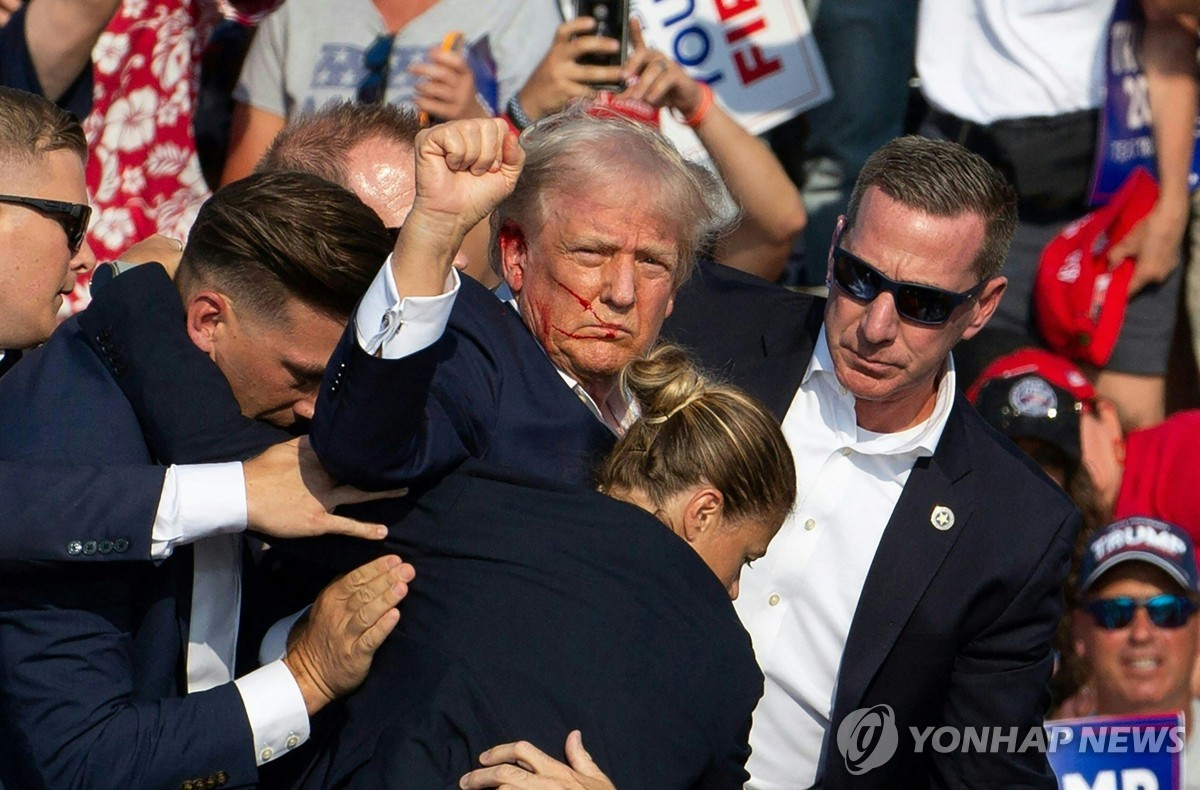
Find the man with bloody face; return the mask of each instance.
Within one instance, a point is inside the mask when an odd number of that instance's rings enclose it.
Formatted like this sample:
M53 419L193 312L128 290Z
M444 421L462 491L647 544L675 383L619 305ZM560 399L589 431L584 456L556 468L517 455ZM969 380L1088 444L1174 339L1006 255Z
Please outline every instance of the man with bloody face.
M620 368L653 346L678 289L692 268L694 251L718 224L710 176L688 163L657 133L619 118L595 118L582 113L563 115L527 131L519 143L500 124L449 125L417 139L417 197L394 254L359 307L351 330L344 335L322 391L312 437L325 466L341 479L376 487L436 478L470 457L501 464L520 472L567 482L587 482L593 464L636 415L617 385ZM468 221L483 215L502 199L493 218L493 260L514 296L505 303L477 284L452 272L450 261Z

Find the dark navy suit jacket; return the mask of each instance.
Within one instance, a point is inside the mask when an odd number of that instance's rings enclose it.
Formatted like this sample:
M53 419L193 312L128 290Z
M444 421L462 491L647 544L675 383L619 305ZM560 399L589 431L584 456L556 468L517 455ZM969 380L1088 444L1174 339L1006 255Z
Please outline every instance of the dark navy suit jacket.
M228 786L253 784L257 777L251 732L238 691L230 684L183 698L186 634L191 601L191 552L185 548L163 563L95 563L19 568L0 576L0 779L8 787L56 787L80 785L103 787L163 786L212 777ZM125 371L126 338L117 328L155 313L133 299L106 317L103 311L67 321L43 348L31 353L0 382L0 457L9 462L144 467L157 461L141 422L112 376ZM156 309L182 322L178 296L165 275L150 268L138 277L159 277L157 296ZM45 498L53 492L25 490L27 500L49 511L58 504ZM170 375L171 358L157 358L149 371L129 375ZM163 419L181 433L195 424L166 410ZM145 521L128 526L148 544L154 505ZM105 519L85 497L81 506L83 519ZM187 380L173 380L176 388L189 393ZM221 409L233 401L226 384ZM147 341L153 346L158 331L152 328ZM88 321L101 323L86 331Z
M570 390L514 310L472 279L464 277L444 335L432 346L406 358L391 360L373 357L358 348L352 323L333 356L320 392L311 433L312 443L327 471L341 481L370 489L390 488L439 477L471 457L551 480L588 483L594 463L610 449L616 438Z
M934 456L918 460L887 525L864 585L840 665L829 738L825 743L823 788L963 787L970 788L1057 787L1044 756L1031 750L1023 754L917 754L909 728L935 725L1039 728L1049 704L1048 681L1053 665L1050 642L1061 610L1061 591L1081 518L1067 498L1022 452L986 425L959 394ZM788 292L724 267L707 265L685 286L663 331L692 348L706 365L726 369L734 382L756 395L782 417L800 384L819 332L823 301ZM900 740L895 756L880 768L852 777L832 735L851 711L884 703L894 709ZM943 531L930 526L933 506L946 505L957 515L953 528Z
M411 788L457 787L458 777L475 767L480 752L500 743L524 739L561 760L567 733L581 728L588 750L619 788L742 788L749 722L763 685L750 645L721 583L695 552L652 515L636 507L575 486L528 480L473 460L421 496L354 509L356 515L392 524L386 544L417 567L398 630L376 657L366 684L346 702L340 733L324 742L302 785ZM350 548L368 551L375 547L355 542Z

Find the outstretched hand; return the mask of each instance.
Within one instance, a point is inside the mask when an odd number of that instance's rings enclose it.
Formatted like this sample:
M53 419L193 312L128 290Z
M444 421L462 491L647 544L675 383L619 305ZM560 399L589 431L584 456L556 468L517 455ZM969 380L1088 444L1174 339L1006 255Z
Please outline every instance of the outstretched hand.
M268 536L278 538L296 538L330 534L340 534L367 539L382 539L388 533L384 525L363 523L346 517L333 515L330 511L341 505L402 496L407 490L365 492L350 486L337 484L322 467L306 436L272 446L255 458L243 464L247 502L248 528Z
M584 748L580 731L574 730L568 736L565 750L569 765L552 758L527 742L516 742L493 747L480 755L480 762L484 767L463 775L458 785L465 790L502 787L517 790L615 790L614 785L595 763Z
M351 692L364 681L375 653L400 620L400 611L394 607L404 598L415 575L414 568L393 554L376 559L335 580L322 591L305 617L292 629L283 661L297 682L310 716L332 701Z

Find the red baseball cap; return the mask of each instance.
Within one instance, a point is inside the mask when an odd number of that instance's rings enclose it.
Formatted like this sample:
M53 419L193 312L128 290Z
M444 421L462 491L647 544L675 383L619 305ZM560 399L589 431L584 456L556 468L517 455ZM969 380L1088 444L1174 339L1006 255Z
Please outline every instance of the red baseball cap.
M1048 351L1032 348L1024 348L999 358L987 366L967 391L966 396L984 419L1010 438L1031 437L1046 441L1064 451L1076 462L1081 458L1080 416L1097 395L1091 383L1070 361Z
M1039 329L1047 345L1064 356L1098 366L1106 364L1111 356L1124 318L1135 260L1129 256L1110 268L1106 255L1154 206L1158 193L1157 182L1143 167L1134 170L1108 203L1066 227L1047 245L1042 254L1034 290L1034 309Z

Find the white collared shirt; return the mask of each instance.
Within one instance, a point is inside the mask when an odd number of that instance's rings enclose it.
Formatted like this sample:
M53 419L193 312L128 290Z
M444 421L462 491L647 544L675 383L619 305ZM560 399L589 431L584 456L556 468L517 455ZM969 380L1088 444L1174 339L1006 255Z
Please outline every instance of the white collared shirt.
M948 419L956 387L953 361L948 359L931 416L912 428L893 434L875 434L857 426L854 396L838 383L823 326L807 370L781 426L795 459L798 491L796 506L772 542L767 555L742 572L736 609L754 644L755 653L765 677L765 692L754 714L748 787L757 790L791 790L812 785L819 773L819 761L829 728L840 663L861 591L883 533L916 459L933 454Z

